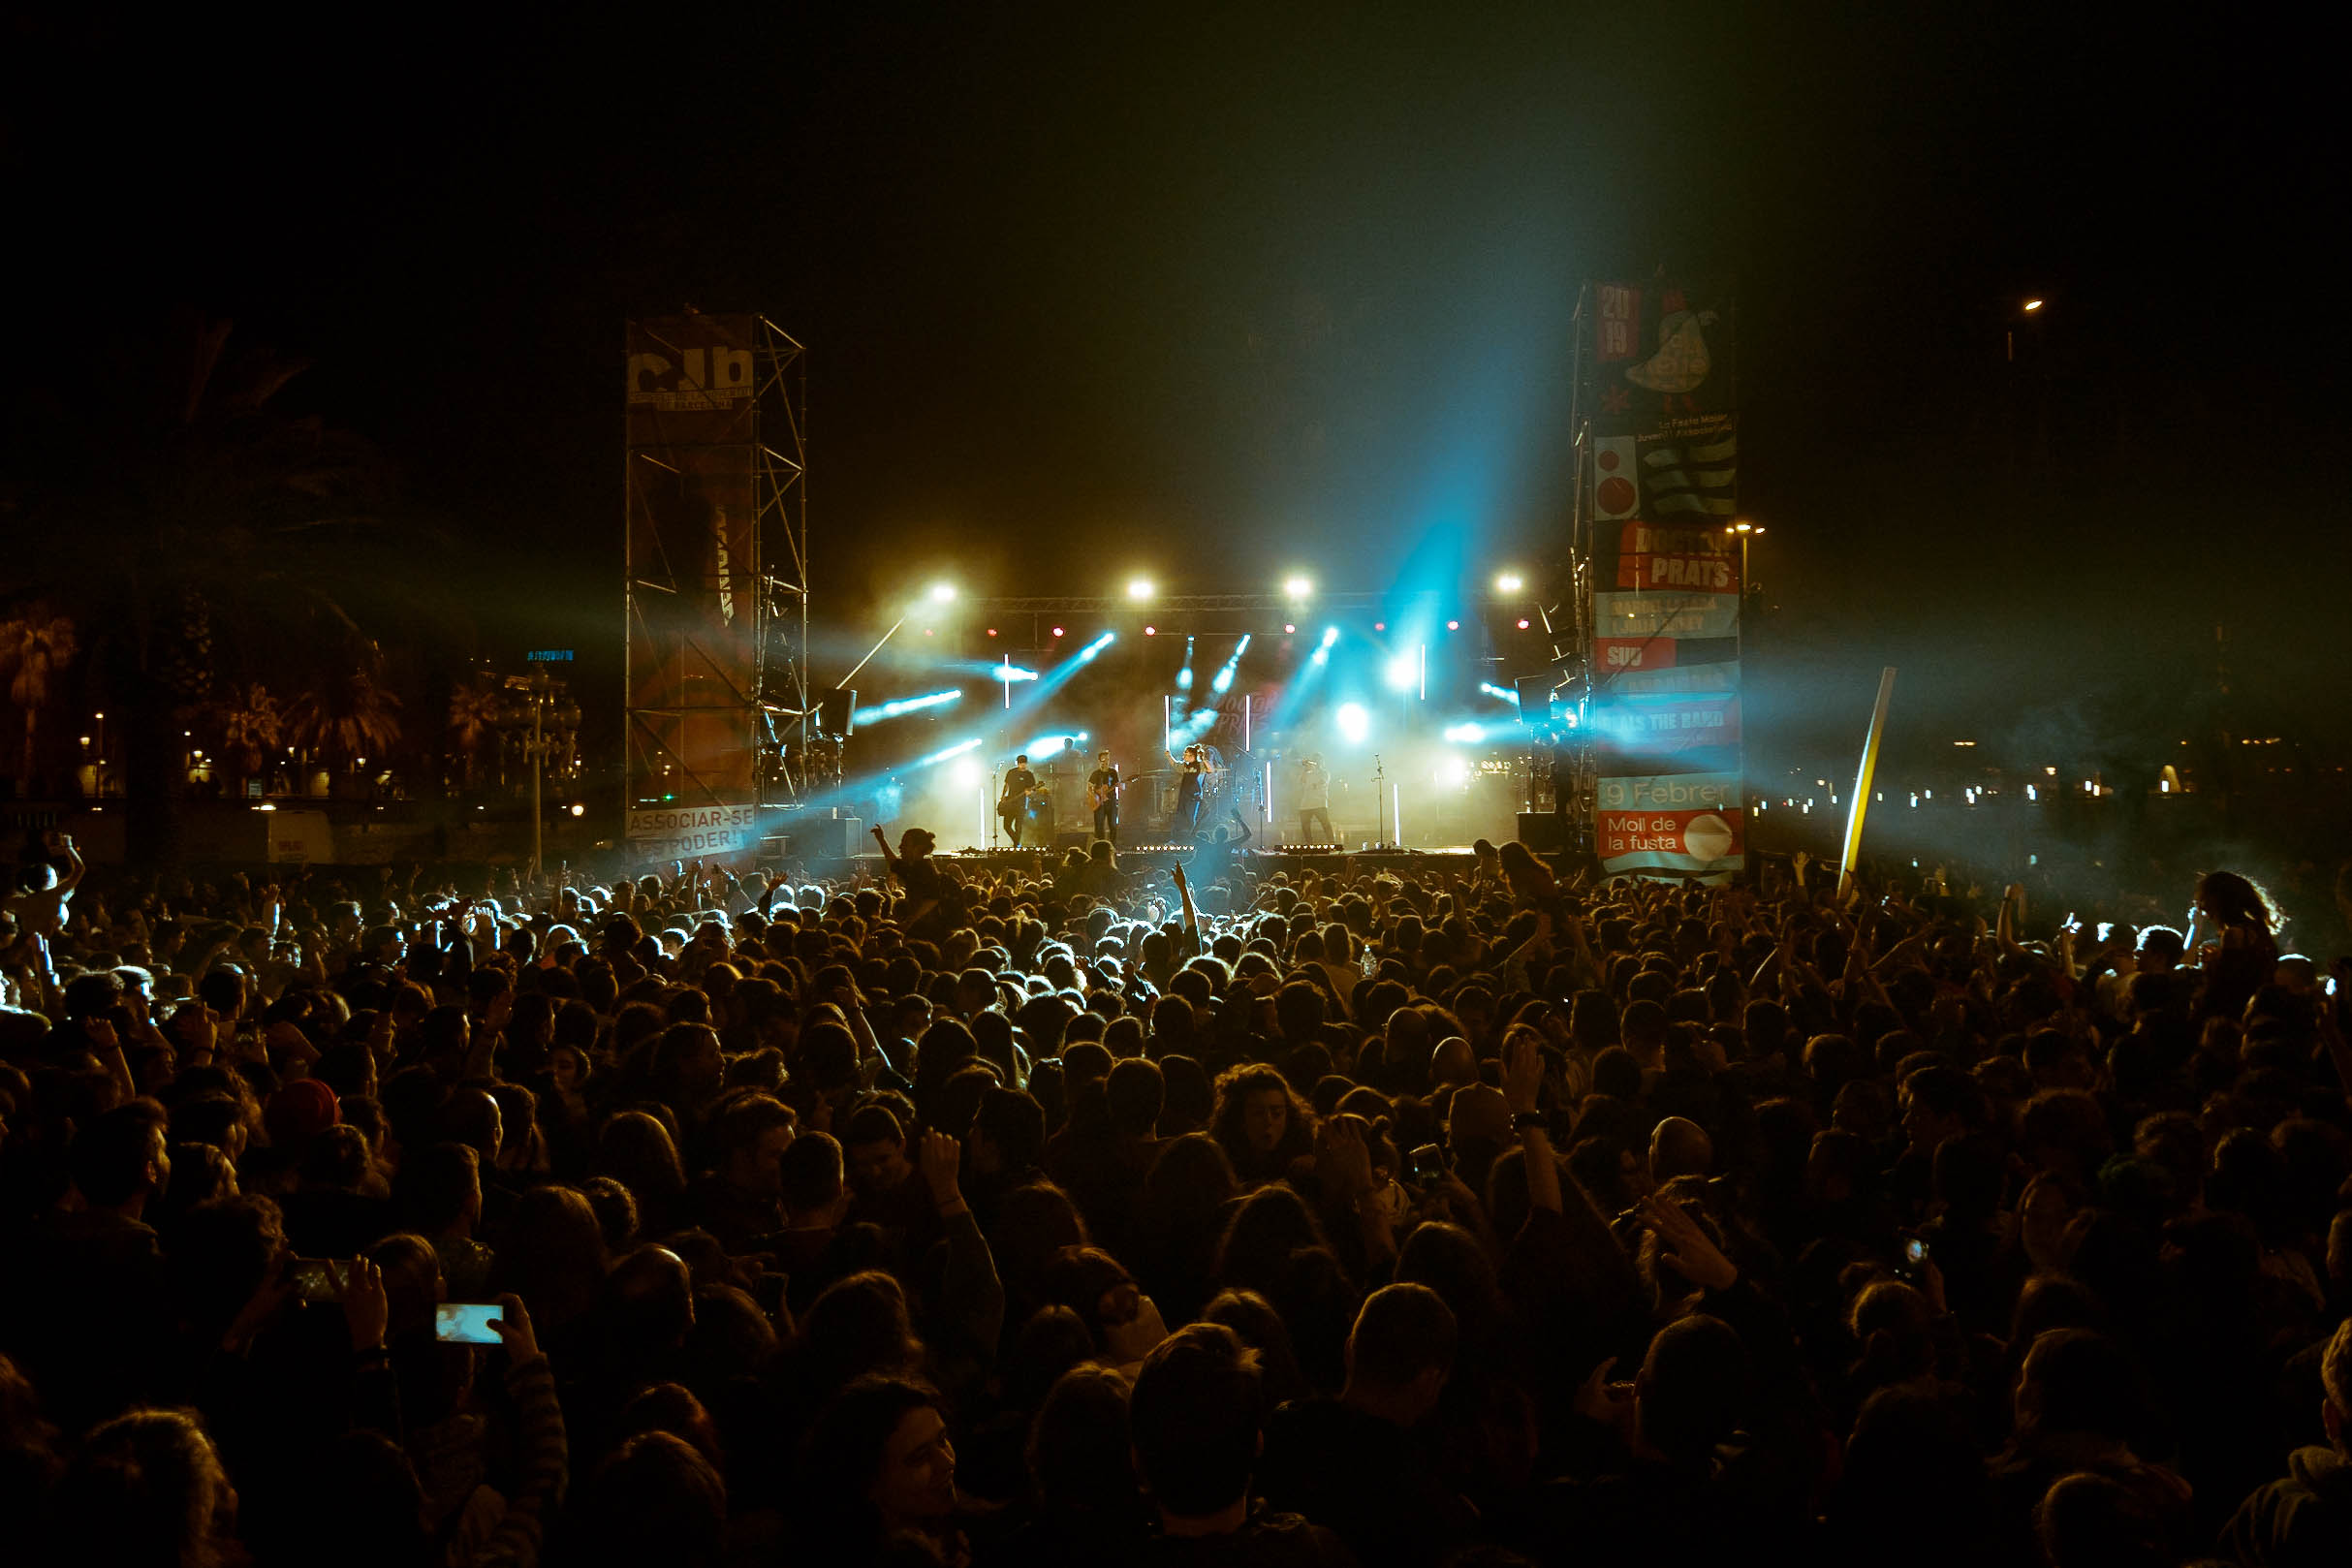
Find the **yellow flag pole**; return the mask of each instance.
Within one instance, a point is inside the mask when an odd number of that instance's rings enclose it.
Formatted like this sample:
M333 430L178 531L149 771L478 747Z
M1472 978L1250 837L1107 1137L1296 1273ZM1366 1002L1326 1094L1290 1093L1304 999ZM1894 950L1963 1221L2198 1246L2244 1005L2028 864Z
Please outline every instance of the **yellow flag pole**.
M1855 873L1866 815L1897 672L1895 666L1883 668L1872 713L1851 801L1843 845L1837 889L1842 895Z

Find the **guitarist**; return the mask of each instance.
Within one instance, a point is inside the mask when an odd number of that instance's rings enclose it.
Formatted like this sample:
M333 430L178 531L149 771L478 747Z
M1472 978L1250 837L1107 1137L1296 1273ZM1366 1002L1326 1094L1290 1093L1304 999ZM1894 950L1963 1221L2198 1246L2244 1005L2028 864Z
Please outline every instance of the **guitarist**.
M1096 769L1088 776L1089 800L1093 812L1095 836L1115 846L1117 842L1119 772L1107 749L1098 753Z
M1038 779L1028 767L1026 754L1016 756L1014 767L1004 773L998 807L999 817L1015 848L1020 847L1022 828L1026 819L1029 794L1038 788Z

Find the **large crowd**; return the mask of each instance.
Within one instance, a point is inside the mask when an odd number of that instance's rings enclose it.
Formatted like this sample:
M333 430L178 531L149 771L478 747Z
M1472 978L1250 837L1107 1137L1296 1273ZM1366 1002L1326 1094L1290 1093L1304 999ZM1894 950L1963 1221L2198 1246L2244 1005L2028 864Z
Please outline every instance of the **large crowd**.
M1565 876L1514 842L1459 867L1260 871L1246 854L1141 874L1104 851L1033 872L944 860L913 830L868 874L826 879L695 864L601 884L350 868L195 883L89 873L65 841L31 844L0 933L0 1561L30 1564L1227 1564L2352 1563L2352 965L2298 956L2268 894L2228 871L2180 889L2180 924L2087 928L2003 894L1871 877L1690 887Z

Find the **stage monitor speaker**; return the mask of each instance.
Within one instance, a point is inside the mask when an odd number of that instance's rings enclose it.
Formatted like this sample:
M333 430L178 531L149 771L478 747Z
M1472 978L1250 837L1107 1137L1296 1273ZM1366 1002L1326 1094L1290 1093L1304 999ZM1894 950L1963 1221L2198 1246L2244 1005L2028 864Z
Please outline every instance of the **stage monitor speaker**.
M1091 844L1094 836L1090 831L1059 831L1054 834L1053 847L1058 852L1066 852L1073 849L1087 850Z
M1549 674L1519 677L1515 682L1521 720L1530 725L1550 722L1552 715L1554 677Z
M854 690L838 689L826 694L820 701L817 727L821 734L845 738L853 735L857 694Z
M1560 852L1568 848L1567 821L1557 814L1521 812L1517 817L1517 836L1529 850L1541 853Z
M863 851L869 842L863 822L854 817L812 816L794 825L791 831L791 848L794 855L805 861L832 861L847 860Z

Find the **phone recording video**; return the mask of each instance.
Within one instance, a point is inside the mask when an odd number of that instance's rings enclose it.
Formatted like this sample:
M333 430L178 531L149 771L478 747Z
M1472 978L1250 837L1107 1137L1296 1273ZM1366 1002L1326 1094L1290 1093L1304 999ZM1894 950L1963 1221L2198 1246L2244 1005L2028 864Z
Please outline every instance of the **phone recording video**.
M500 1308L494 1303L440 1303L435 1310L435 1338L441 1342L485 1345L496 1345L503 1342L492 1323L500 1317Z
M325 1302L339 1301L341 1295L341 1282L350 1279L357 1259L298 1258L291 1260L289 1275L298 1299L306 1301Z
M1442 1150L1435 1143L1420 1145L1409 1153L1409 1175L1414 1185L1425 1189L1436 1185L1447 1174Z

